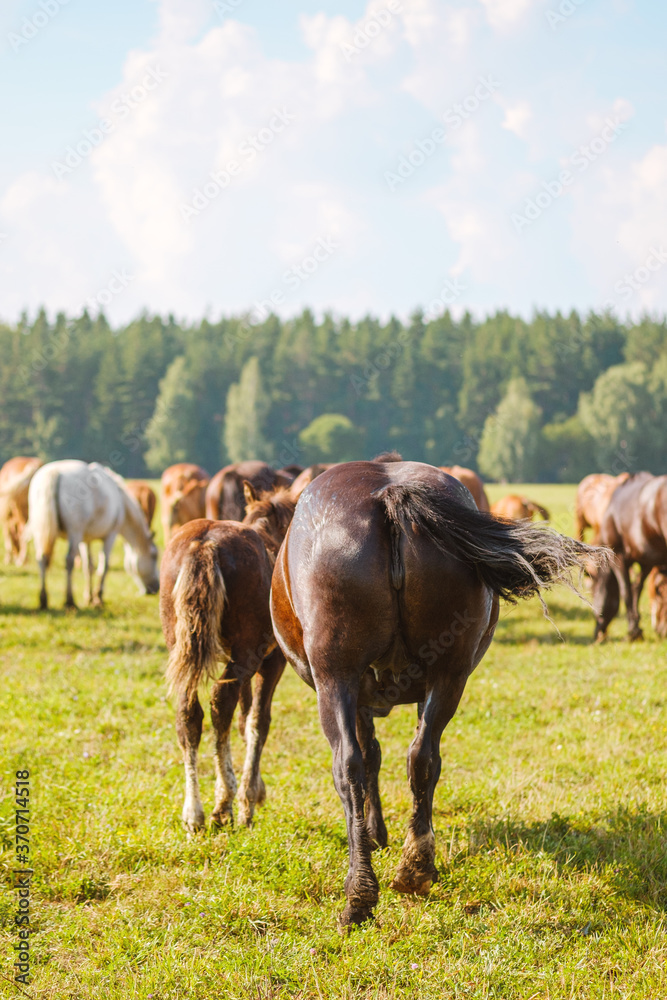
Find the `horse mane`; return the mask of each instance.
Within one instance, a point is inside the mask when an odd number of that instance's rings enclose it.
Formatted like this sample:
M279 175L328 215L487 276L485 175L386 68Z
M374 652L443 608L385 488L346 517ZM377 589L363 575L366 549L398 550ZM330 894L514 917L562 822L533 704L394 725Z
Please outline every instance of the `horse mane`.
M126 480L119 474L109 467L99 465L99 463L90 463L91 468L96 465L101 468L115 483L122 490L126 504L130 507L138 522L146 531L146 537L152 540L153 534L146 524L146 520L140 505L135 497L128 491Z
M292 519L296 505L296 500L292 497L289 487L280 487L276 491L263 492L258 499L250 502L246 507L246 516L244 521L255 528L260 521L267 520L274 513L281 531L286 531ZM249 515L253 518L252 522L248 521Z
M385 463L402 462L403 459L400 453L395 450L383 452L376 456L371 461L374 463Z

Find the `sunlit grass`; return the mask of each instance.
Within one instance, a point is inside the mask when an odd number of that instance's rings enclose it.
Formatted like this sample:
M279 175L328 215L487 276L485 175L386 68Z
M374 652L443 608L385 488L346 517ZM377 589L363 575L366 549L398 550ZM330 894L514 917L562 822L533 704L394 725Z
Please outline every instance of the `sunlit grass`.
M627 645L623 621L614 622L607 645L592 647L593 614L574 595L560 588L549 598L550 612L567 641L562 643L536 602L503 611L497 636L443 738L443 767L434 814L441 879L427 900L403 897L389 890L411 806L404 764L416 717L414 708L399 708L377 726L383 749L382 790L391 847L373 856L382 890L375 923L342 939L335 931L346 867L345 826L330 774L330 754L317 720L313 693L288 669L276 695L273 726L262 764L269 795L253 829L187 839L179 823L182 794L180 757L163 680L164 651L155 597L139 596L115 552L105 609L63 612L64 575L60 564L51 571L52 613L38 615L35 568L0 572L0 685L2 794L0 824L7 887L14 862L11 785L16 768L29 766L34 795L33 980L28 990L35 997L187 998L351 997L663 998L667 993L665 918L667 899L666 691L665 644L656 640L646 619L646 643ZM572 487L495 487L491 497L516 490L547 506L565 526L574 495ZM0 972L11 977L14 898L8 890L1 899ZM214 785L209 726L202 744L202 793L208 814L212 807ZM243 750L235 733L236 763Z

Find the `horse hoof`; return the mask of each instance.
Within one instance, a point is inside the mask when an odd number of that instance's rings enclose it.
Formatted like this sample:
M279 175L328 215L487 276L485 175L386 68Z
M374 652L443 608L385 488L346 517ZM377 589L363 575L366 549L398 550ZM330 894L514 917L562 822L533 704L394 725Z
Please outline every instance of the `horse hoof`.
M64 608L67 610L78 610L78 608L76 604L73 600L69 601L65 601Z
M233 814L232 809L219 812L214 812L211 817L211 830L213 831L220 830L226 827L231 829L234 825Z
M256 805L259 806L263 805L266 799L266 787L264 781L260 776L257 787L257 792Z
M341 935L345 935L349 934L351 930L370 920L374 920L374 916L372 907L353 907L348 903L338 919L338 930Z
M644 641L644 635L641 629L638 628L633 630L629 633L627 638L629 642Z
M599 645L605 642L607 638L606 632L598 632L594 637L594 644Z
M391 888L395 891L405 894L411 894L421 896L427 896L433 884L438 881L439 876L436 868L432 866L431 870L427 872L410 869L399 869L391 884Z

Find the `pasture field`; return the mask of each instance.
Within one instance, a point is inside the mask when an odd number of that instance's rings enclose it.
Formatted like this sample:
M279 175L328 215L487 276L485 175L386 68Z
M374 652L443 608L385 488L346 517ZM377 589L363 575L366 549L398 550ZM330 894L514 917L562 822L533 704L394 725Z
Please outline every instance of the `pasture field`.
M63 548L49 578L53 611L38 615L36 567L0 569L0 772L0 841L4 881L0 914L0 996L22 996L12 982L15 896L11 889L14 824L13 782L16 769L30 768L32 791L32 980L25 993L34 998L194 998L304 998L462 998L663 1000L667 995L667 665L667 645L655 639L644 607L645 643L627 645L624 620L613 623L607 644L593 648L591 610L564 588L547 598L562 641L535 601L503 610L493 646L469 683L461 707L442 738L443 769L433 809L440 879L427 900L400 896L389 889L410 811L404 756L417 720L414 707L400 707L376 726L383 749L381 784L391 846L373 856L382 891L375 922L341 939L336 928L347 864L344 818L330 775L330 752L318 725L314 695L288 667L274 702L273 724L262 765L269 795L252 829L206 833L188 841L180 825L183 785L181 760L163 680L165 655L155 597L138 596L115 551L104 608L64 613ZM516 489L551 509L558 527L570 529L574 486L527 486ZM201 785L208 814L214 797L209 725L202 740ZM493 500L511 488L495 486L488 491ZM235 760L242 760L241 740L235 732Z

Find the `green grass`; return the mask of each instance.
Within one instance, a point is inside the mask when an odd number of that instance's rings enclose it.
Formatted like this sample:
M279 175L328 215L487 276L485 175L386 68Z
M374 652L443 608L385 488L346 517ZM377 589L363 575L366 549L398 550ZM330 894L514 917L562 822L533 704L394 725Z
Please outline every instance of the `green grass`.
M29 766L33 793L33 978L27 992L34 997L65 998L386 998L664 998L667 994L665 915L667 896L666 691L665 645L656 640L647 618L644 644L626 644L624 621L616 621L606 645L592 647L592 612L565 589L554 592L548 604L566 640L562 642L535 602L503 611L493 646L469 683L460 709L442 738L443 766L434 812L440 880L427 900L402 897L389 889L410 811L404 756L414 730L416 709L404 706L377 724L385 758L380 779L391 846L373 857L382 889L376 922L341 939L336 930L347 866L343 814L330 776L330 753L318 725L314 695L289 668L277 692L272 730L262 764L269 796L252 829L186 838L179 821L183 790L180 757L163 680L164 649L155 598L137 595L115 552L104 610L34 612L38 589L35 568L0 570L0 707L3 723L0 735L0 840L6 889L1 898L0 973L11 978L14 898L11 890L14 772ZM550 508L561 526L570 528L573 487L528 486L520 490ZM209 726L202 741L202 793L209 815L214 795ZM61 564L51 572L50 589L56 608L65 594ZM0 980L0 996L21 996L6 980ZM495 486L492 499L512 489ZM243 749L235 733L236 762Z

